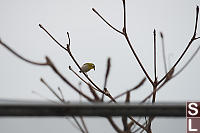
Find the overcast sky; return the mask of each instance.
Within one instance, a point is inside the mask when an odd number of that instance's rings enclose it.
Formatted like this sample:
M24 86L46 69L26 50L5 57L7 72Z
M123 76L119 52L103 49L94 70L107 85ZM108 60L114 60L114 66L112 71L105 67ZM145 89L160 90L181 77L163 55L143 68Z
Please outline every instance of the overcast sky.
M0 0L0 38L11 47L27 58L36 61L45 61L44 57L48 55L64 76L76 86L78 86L79 80L72 72L67 69L70 64L74 70L79 71L66 52L56 45L38 25L41 24L45 27L65 46L68 42L66 33L69 32L71 39L71 48L72 52L79 63L92 62L96 65L96 71L91 71L88 74L98 86L103 87L107 58L111 56L111 69L107 87L113 96L133 87L143 79L144 74L132 54L124 37L107 26L91 9L94 8L119 30L121 30L123 25L123 19L122 4L121 0L45 0L41 1L37 0L20 0L16 1L8 0ZM134 48L148 73L153 79L153 28L157 31L157 56L158 79L161 79L165 73L162 57L161 40L159 34L160 30L164 33L165 40L167 63L168 70L176 61L185 48L193 34L194 26L196 5L200 5L199 0L127 0L127 31ZM31 91L35 91L46 97L54 100L56 99L39 80L42 76L55 90L58 86L63 90L66 100L75 101L79 101L79 95L68 86L48 67L33 66L18 59L4 48L0 46L0 82L1 88L0 99L11 99L46 100L34 94ZM157 93L157 101L176 101L199 100L199 94L200 54L198 53L194 59L184 71L165 86ZM69 122L62 118L41 119L35 118L27 119L1 118L0 123L1 131L4 133L21 132L19 133L32 132L64 132L69 131L78 132ZM155 120L153 124L153 131L156 133L172 130L172 126L176 128L176 132L185 132L185 119L173 119L165 118ZM100 133L101 132L114 132L106 120L98 118L87 119L90 132ZM147 80L144 85L138 90L133 93L131 99L133 101L139 101L145 98L152 90L151 84ZM177 67L175 72L181 68L200 44L200 40L196 40L192 45L180 63ZM82 85L83 92L87 92L86 86ZM196 34L200 36L200 27Z

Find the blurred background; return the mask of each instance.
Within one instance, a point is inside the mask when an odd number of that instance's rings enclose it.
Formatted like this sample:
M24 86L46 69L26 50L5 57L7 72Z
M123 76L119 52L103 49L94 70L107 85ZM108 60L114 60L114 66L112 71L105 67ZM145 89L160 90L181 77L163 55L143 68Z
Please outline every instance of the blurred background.
M78 88L80 80L67 68L70 64L78 73L78 69L66 52L59 47L46 33L39 28L38 24L42 24L59 41L65 46L68 42L67 36L67 32L70 32L71 42L71 50L77 60L81 64L88 62L93 62L96 66L96 71L91 71L88 74L99 87L103 87L107 58L111 56L111 69L108 81L107 87L112 95L114 96L137 85L144 77L144 74L135 59L124 37L107 26L92 10L93 7L114 26L121 31L123 24L122 0L119 0L54 0L20 0L16 1L8 0L0 0L0 38L12 48L25 57L32 60L41 62L45 61L45 55L49 56L62 74ZM171 68L186 47L192 36L194 28L196 6L200 4L198 0L189 1L187 0L152 0L148 1L142 0L127 0L127 31L134 48L148 73L153 79L153 30L156 29L157 33L157 67L158 79L161 79L165 73L164 68L162 54L161 40L159 32L163 32L165 43L167 64L168 70ZM68 86L48 67L41 67L28 64L17 58L0 45L0 101L13 100L40 100L45 101L46 99L31 92L36 92L43 96L53 100L58 100L40 81L41 76L44 80L57 91L57 87L61 88L67 101L79 101L79 95ZM194 101L199 99L199 85L200 63L199 61L200 55L199 52L186 69L179 75L164 86L157 94L156 101L161 102L177 102L190 100ZM79 132L64 118L0 118L1 133L7 133L18 132L25 133L46 132L51 133L58 132ZM179 132L185 132L186 126L186 122L184 118L156 118L153 122L152 129L154 133ZM96 117L85 118L90 132L100 133L101 132L115 132L106 120ZM138 102L144 99L152 90L151 84L147 80L142 87L131 94L131 102ZM184 57L175 70L176 73L187 61L199 46L200 41L196 40L192 45ZM86 85L82 84L81 89L87 93L88 90ZM197 36L200 36L200 29L197 29ZM123 97L117 101L124 101L125 97ZM116 120L120 125L121 123L117 118Z

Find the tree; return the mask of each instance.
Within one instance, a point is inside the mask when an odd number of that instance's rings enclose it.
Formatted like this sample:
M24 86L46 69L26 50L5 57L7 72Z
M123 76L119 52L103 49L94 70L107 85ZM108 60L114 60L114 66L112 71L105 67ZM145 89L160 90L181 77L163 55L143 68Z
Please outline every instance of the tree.
M111 28L118 33L124 37L131 51L139 65L141 69L146 77L139 82L139 84L127 91L122 92L118 96L114 97L107 87L107 80L109 75L111 63L109 57L107 61L107 66L104 83L104 87L102 88L97 85L86 73L82 73L88 81L84 80L70 65L69 70L73 72L79 79L87 85L93 97L91 97L87 94L83 92L67 79L63 75L57 68L48 56L45 57L46 61L44 62L35 62L24 57L20 55L9 47L7 44L2 41L0 43L11 52L19 58L31 64L35 65L44 66L48 66L68 85L82 97L91 102L106 102L103 97L107 97L111 100L108 102L112 102L117 103L116 99L126 94L126 98L125 102L130 102L130 93L140 87L144 83L146 78L147 78L151 85L152 85L153 91L152 93L148 95L145 99L141 101L141 103L145 102L152 97L152 103L156 103L156 92L172 79L178 75L179 73L183 71L199 50L199 46L193 55L179 71L175 73L174 71L176 67L182 59L185 54L188 50L192 43L196 40L200 38L196 35L198 22L199 6L196 7L196 19L193 34L190 41L189 41L187 46L183 52L173 66L168 70L166 66L166 61L164 43L164 37L162 32L160 35L162 40L163 52L163 57L165 66L165 70L166 74L161 78L157 79L157 64L158 66L157 59L157 39L156 35L157 35L155 28L153 32L154 42L154 79L149 76L150 75L145 68L135 50L127 32L126 15L126 1L122 0L123 8L123 26L122 30L117 29L93 8L92 10ZM131 131L135 132L139 130L144 130L149 133L151 130L151 123L154 118L152 117L144 120L146 121L142 124L138 122L132 117L122 117L123 128L118 127L111 117L106 117L116 132L131 132ZM54 40L56 44L67 52L80 71L81 67L77 61L71 50L71 45L70 36L67 31L68 43L66 47L64 44L62 44L53 37L45 27L40 24L40 28L44 30L50 38ZM41 82L47 86L47 87L61 102L65 103L66 101L63 96L61 89L58 89L62 95L60 97L47 83L42 77ZM82 117L80 117L83 126L81 126L74 116L74 120L79 128L81 132L88 132L84 121ZM133 129L134 125L137 125L138 128Z

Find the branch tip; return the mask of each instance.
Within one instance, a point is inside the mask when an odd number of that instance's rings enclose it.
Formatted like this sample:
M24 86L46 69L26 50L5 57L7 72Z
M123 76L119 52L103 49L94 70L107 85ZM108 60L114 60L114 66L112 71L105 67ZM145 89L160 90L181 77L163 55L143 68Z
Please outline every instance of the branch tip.
M44 28L43 27L40 23L39 26L40 28Z
M97 11L93 8L91 9L95 12Z
M50 65L51 63L52 65L51 61L48 56L45 56L46 62L46 64Z
M161 38L163 38L163 33L161 31L160 34Z
M69 66L69 70L72 70L71 66Z
M44 82L43 78L40 78L40 81L43 82Z
M154 28L153 33L154 34L156 34L156 30Z

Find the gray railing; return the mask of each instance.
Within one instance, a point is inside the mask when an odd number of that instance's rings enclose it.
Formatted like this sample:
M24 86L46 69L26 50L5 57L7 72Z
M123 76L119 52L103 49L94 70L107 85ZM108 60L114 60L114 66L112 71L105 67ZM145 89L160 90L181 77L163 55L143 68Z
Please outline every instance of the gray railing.
M17 116L153 116L174 117L185 117L186 111L186 107L185 103L169 103L141 104L131 103L127 104L121 103L116 104L94 103L76 103L56 104L52 104L44 102L24 102L20 101L22 102L3 102L5 103L0 102L0 115L1 117L8 116L12 116L10 117Z

